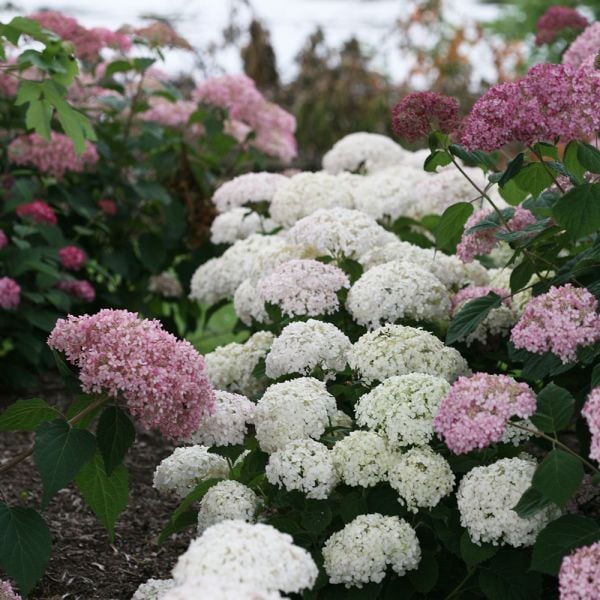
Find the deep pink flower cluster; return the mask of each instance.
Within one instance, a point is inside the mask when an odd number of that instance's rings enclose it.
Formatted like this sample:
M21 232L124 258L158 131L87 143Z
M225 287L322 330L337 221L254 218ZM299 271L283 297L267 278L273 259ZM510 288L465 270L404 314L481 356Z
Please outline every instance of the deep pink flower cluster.
M595 387L590 393L582 409L581 413L585 418L592 436L590 452L590 457L600 463L600 387Z
M0 308L7 310L15 309L19 306L20 302L21 289L18 283L13 279L9 277L0 277Z
M395 105L392 111L392 124L394 131L399 137L404 138L410 142L414 142L428 135L435 130L450 133L456 128L459 122L458 114L459 110L459 104L457 99L449 96L434 92L411 92Z
M73 316L58 321L48 340L50 347L65 353L67 360L80 368L79 377L84 390L88 392L105 393L113 397L120 395L124 398L131 413L147 428L158 428L166 437L186 439L197 429L202 418L213 413L215 398L207 377L204 360L189 342L179 340L163 329L159 321L141 319L134 313L123 310L104 309L93 315Z
M227 109L231 120L227 131L240 141L244 141L250 131L254 131L256 137L251 142L255 147L266 154L276 157L285 162L292 160L298 154L294 134L296 122L294 117L280 107L266 100L257 89L253 80L244 75L230 75L208 79L199 85L193 93L193 98L198 101Z
M35 201L17 206L15 211L18 217L28 218L35 222L52 224L53 225L57 224L57 218L52 208L46 203L40 200L35 200Z
M36 133L18 136L8 145L8 157L11 162L21 166L32 166L42 173L61 179L66 172L82 172L86 167L95 165L99 159L95 146L86 140L86 149L80 156L76 154L72 140L65 135L52 131L50 141L44 139Z
M575 68L584 67L592 64L595 57L600 50L600 22L594 22L581 33L565 52L562 60L563 64Z
M100 58L99 54L102 49L108 47L119 49L124 52L128 51L132 45L131 39L127 36L107 29L99 27L88 29L79 24L77 20L55 11L46 11L29 15L28 18L36 20L46 29L53 31L62 39L72 42L75 49L75 53L78 58L85 60L95 61Z
M22 600L22 597L17 594L14 590L10 582L6 581L0 581L0 600Z
M91 283L86 280L66 279L60 281L56 284L59 289L85 302L93 302L96 296L95 290Z
M117 205L114 200L103 198L105 199L99 199L97 202L98 207L108 216L115 216L118 210Z
M575 362L577 348L592 344L600 339L600 316L597 311L599 302L586 288L574 288L570 283L560 287L551 287L549 291L530 300L511 333L511 340L516 348L523 349L536 354L551 352L559 357L563 363Z
M477 225L484 219L495 213L493 210L482 209L472 214L465 224L464 232L458 245L456 251L457 256L465 263L472 262L475 257L489 254L498 244L499 240L495 237L498 232L507 232L506 226L502 225L479 230L469 233L469 229ZM513 216L507 222L509 228L512 232L521 230L536 221L535 217L530 211L517 205Z
M466 453L474 449L487 447L489 444L501 441L505 433L508 421L512 417L527 418L536 411L536 398L530 387L524 383L519 383L509 376L477 373L469 377L459 377L441 402L433 422L434 431L443 439L450 450L456 454Z
M537 25L537 34L535 40L536 45L550 44L555 41L559 34L567 30L571 30L578 31L586 28L589 23L586 17L569 7L560 5L555 5L550 7L538 20Z
M525 77L515 82L504 83L494 86L479 98L463 123L461 137L462 144L470 150L492 151L514 141L529 145L536 141L554 141L559 139L564 142L574 139L586 139L594 135L600 127L600 74L586 69L576 69L566 65L540 64L531 68Z
M58 252L59 259L63 268L71 270L78 270L82 267L86 260L85 252L76 246L68 246L61 248Z
M492 291L502 298L503 303L510 307L512 304L509 291L505 289L491 286L468 286L458 291L451 299L451 314L466 301L485 296Z
M7 246L9 242L8 243L8 238L2 229L1 231L0 229L0 250Z
M600 541L591 545L578 548L569 555L563 558L559 573L559 584L560 600L592 600L600 598Z

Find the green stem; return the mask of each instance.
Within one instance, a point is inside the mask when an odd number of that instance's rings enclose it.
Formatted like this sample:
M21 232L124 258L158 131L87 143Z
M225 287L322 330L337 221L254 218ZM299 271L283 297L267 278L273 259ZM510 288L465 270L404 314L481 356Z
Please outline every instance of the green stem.
M476 569L472 569L467 572L467 574L459 583L445 598L445 600L449 600L453 597L457 595L457 594L471 577L475 573Z

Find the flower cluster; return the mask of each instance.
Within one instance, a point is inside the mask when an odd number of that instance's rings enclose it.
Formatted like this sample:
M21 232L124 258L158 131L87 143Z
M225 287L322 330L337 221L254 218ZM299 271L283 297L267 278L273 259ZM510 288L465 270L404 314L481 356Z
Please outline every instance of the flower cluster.
M551 287L549 291L532 299L526 306L519 320L511 332L511 340L516 347L538 354L551 352L559 357L564 364L575 361L578 348L592 344L600 339L600 314L598 314L598 301L586 288L574 288L570 283L559 287Z
M260 503L258 496L248 487L236 481L226 480L217 483L208 490L200 502L198 517L198 534L202 534L208 527L226 520L241 520L247 522L254 522L255 516Z
M21 299L21 287L15 280L9 277L0 277L0 308L7 310L11 310L15 309L19 306Z
M590 457L600 463L600 387L597 387L591 391L583 407L581 413L585 418L592 436L590 452Z
M595 57L598 53L600 46L600 22L594 22L585 29L568 48L563 55L562 61L565 65L576 68L592 64Z
M175 584L174 580L170 579L166 580L151 579L139 585L131 600L162 600L165 594L174 588Z
M148 290L151 292L159 294L165 298L180 298L183 294L183 289L177 277L168 272L164 272L160 274L151 276L149 281Z
M63 268L70 270L78 270L85 264L86 258L85 252L76 246L66 246L58 250L58 257Z
M57 288L72 296L85 302L92 302L95 300L96 294L95 290L91 283L87 280L67 279L63 279L56 284Z
M600 571L599 567L600 561L600 541L596 543L578 548L569 555L564 557L561 564L559 574L559 588L561 600L582 600L600 597Z
M550 6L542 16L537 20L537 32L535 40L536 45L552 44L559 35L566 30L570 30L575 31L585 29L589 24L587 18L572 8L565 6L558 5L556 6Z
M212 200L219 212L223 213L239 207L265 202L270 203L276 191L288 179L283 175L274 173L262 172L256 173L249 173L235 177L218 187L213 196Z
M44 223L52 225L56 225L58 221L54 210L46 203L40 200L36 200L31 202L18 205L15 211L18 217L28 218L37 223Z
M263 217L259 214L244 207L236 207L227 212L219 214L214 220L211 225L211 242L214 244L233 244L235 241L245 239L255 233L269 233L276 229L277 225L272 219Z
M10 582L0 580L0 597L3 600L22 600L21 596L20 596L14 591Z
M282 600L286 598L276 591L265 590L259 583L250 583L231 580L226 573L218 576L214 575L195 576L181 584L171 588L165 595L158 598L150 598L146 600L192 600L198 598L209 598L213 600L233 600L237 599L266 600Z
M123 310L104 309L95 314L58 320L48 340L50 347L65 353L67 360L78 367L82 389L88 392L105 393L112 397L123 396L131 413L139 419L144 427L159 428L167 438L185 438L196 430L202 418L213 411L214 395L205 372L204 361L189 342L177 340L173 335L163 330L158 321L140 319L136 314Z
M195 102L186 100L178 100L174 102L162 97L152 97L150 100L150 108L136 116L141 120L146 121L155 122L168 127L179 128L186 127L191 116L197 109L197 105ZM191 128L195 133L199 133L195 123Z

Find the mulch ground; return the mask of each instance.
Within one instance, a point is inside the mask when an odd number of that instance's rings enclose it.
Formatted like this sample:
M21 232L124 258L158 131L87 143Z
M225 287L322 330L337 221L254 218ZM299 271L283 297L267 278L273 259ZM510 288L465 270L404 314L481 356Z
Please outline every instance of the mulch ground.
M51 530L53 541L52 554L44 577L29 595L30 599L116 600L131 598L138 585L149 578L168 578L178 556L185 551L194 531L174 535L160 547L157 543L158 535L177 504L176 500L162 497L152 487L153 472L158 463L174 449L159 436L138 432L137 438L125 462L130 476L130 498L128 506L117 522L114 543L110 542L103 527L82 499L73 484L57 493L43 514ZM38 473L30 458L8 472L0 475L0 498L12 505L18 504L39 509L42 487ZM29 447L33 435L21 433L0 433L0 463ZM51 381L44 386L44 391L36 394L55 404L65 406L69 400L68 395L57 382ZM0 411L15 398L0 397Z

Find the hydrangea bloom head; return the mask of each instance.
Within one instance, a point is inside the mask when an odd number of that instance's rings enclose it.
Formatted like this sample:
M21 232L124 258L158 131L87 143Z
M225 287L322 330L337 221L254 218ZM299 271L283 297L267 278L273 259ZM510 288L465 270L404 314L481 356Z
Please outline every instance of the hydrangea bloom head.
M226 182L216 189L212 199L218 211L221 213L227 212L235 208L257 203L264 202L270 203L276 191L281 185L287 181L287 177L277 173L259 172L240 175Z
M597 54L600 48L600 22L597 21L588 26L576 39L565 52L562 59L563 64L576 68L584 66L592 61Z
M96 293L94 287L88 280L66 279L60 281L56 284L57 288L76 298L88 303L95 301Z
M600 541L590 545L578 548L570 554L563 558L559 573L559 591L561 600L583 600L595 598L600 598Z
M259 499L253 490L237 481L226 480L217 483L208 490L201 500L198 515L198 534L202 534L207 528L217 523L227 520L241 520L247 522L254 522L256 513L260 503Z
M58 250L58 257L63 268L71 270L79 270L84 264L86 260L85 252L76 246L66 246Z
M97 205L102 212L108 216L116 216L118 210L117 205L113 200L104 198L97 201Z
M21 298L21 288L15 280L9 277L0 277L0 308L7 310L11 310L15 309L19 306Z
M555 5L549 7L543 15L537 20L537 32L535 40L536 45L551 44L560 34L566 30L578 31L586 28L589 23L587 18L572 8L560 5Z
M124 398L131 413L139 419L144 427L159 428L167 438L187 438L195 431L204 416L212 413L214 405L214 394L206 376L204 361L189 342L178 340L163 329L158 321L141 319L135 314L124 310L104 309L95 314L59 319L48 340L51 347L66 354L68 361L80 368L79 378L85 392L105 393L114 397L120 395Z
M36 200L29 203L21 204L16 207L16 215L23 218L28 218L35 222L44 223L53 225L57 224L57 217L52 208L46 203L40 200Z
M585 418L592 436L590 452L590 457L600 463L600 387L597 387L591 391L583 407L581 413Z

